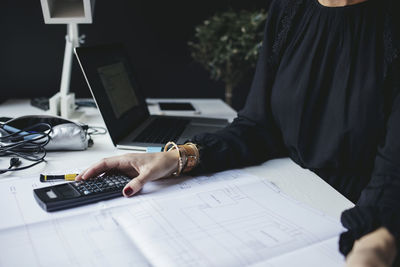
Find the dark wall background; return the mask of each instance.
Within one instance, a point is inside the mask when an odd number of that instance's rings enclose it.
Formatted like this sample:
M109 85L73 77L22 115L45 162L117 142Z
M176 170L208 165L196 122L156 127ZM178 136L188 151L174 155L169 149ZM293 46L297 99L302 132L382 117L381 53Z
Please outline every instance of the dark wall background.
M236 9L268 9L269 0L234 1L230 0L176 1L114 0L110 1L96 0L94 24L80 26L80 32L87 36L85 45L118 42L124 43L133 62L146 97L206 98L210 97L223 98L224 88L222 83L210 80L207 72L191 59L187 45L187 41L193 38L195 26L216 12L225 10L229 7ZM48 25L44 24L39 0L27 0L23 1L5 0L0 10L0 30L2 37L0 44L0 98L28 98L44 96L49 97L59 90L65 41L66 25ZM79 97L87 97L91 95L75 60L72 75L71 89ZM238 109L243 105L251 80L250 76L235 92L234 107Z

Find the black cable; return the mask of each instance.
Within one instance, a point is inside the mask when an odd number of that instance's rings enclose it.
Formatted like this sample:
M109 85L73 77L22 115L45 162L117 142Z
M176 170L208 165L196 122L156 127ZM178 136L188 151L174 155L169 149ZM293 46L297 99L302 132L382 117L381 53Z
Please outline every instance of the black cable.
M8 171L10 171L13 167L17 167L21 165L21 162L19 158L14 157L10 159L10 165L7 170ZM7 172L3 170L4 171L0 171L0 174Z
M5 172L23 170L34 166L40 163L45 162L45 158L47 154L45 147L50 141L50 135L52 128L48 123L38 123L20 130L13 132L6 129L7 123L3 124L0 124L0 128L4 134L0 136L0 156L11 156L10 165L7 169L0 169L0 174ZM23 167L19 167L21 163L20 158L34 162L31 164Z
M50 141L50 134L53 127L46 123L38 123L20 130L11 131L7 126L7 122L0 125L0 157L5 156L12 157L10 161L10 166L6 169L0 169L0 174L5 172L23 170L34 166L40 163L45 162L45 158L47 154L45 147ZM96 127L84 125L82 127L89 138L89 146L93 145L92 135L103 135L107 133L107 129L103 127ZM20 167L21 163L20 159L25 159L34 163Z

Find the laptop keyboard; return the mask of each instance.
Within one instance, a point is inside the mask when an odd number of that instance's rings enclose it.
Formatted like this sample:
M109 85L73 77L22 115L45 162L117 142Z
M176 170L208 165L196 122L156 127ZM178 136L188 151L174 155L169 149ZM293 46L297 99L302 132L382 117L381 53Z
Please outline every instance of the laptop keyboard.
M155 143L159 143L164 144L169 141L173 141L176 142L190 121L189 119L173 118L156 118L135 138L134 138L133 142Z

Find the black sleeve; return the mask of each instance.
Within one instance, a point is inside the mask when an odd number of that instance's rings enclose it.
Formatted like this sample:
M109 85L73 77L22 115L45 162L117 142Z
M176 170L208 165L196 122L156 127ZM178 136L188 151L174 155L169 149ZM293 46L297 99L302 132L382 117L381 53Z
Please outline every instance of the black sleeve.
M400 242L400 77L399 79L400 70L399 61L394 66L391 81L389 82L393 89L390 91L390 95L386 98L390 99L390 107L384 139L378 148L375 160L374 170L370 182L362 192L361 196L355 207L344 212L341 218L343 225L349 230L341 235L340 244L340 249L342 253L346 255L351 251L354 241L382 226L387 228L393 234L397 241L398 254L397 262L400 258L399 248Z
M275 76L275 72L273 68L270 60L272 56L272 48L280 15L279 0L272 2L265 28L263 43L260 53L255 74L249 95L244 109L239 112L237 117L229 126L218 132L214 133L207 133L195 136L191 141L197 144L201 147L200 152L200 164L195 168L195 173L212 172L249 165L260 163L272 158L282 156L285 154L281 135L274 122L271 111L270 102L271 87Z

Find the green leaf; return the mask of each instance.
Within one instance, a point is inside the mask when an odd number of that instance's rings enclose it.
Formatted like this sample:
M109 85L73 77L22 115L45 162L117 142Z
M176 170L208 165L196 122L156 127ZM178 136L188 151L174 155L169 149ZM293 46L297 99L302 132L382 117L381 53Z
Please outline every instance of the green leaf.
M201 25L195 27L195 39L188 42L192 58L202 65L210 73L210 77L217 80L221 80L234 86L243 78L243 74L255 67L260 47L261 47L263 34L263 26L267 17L267 13L263 10L255 12L243 11L236 12L231 9L222 13L218 13L204 21Z

